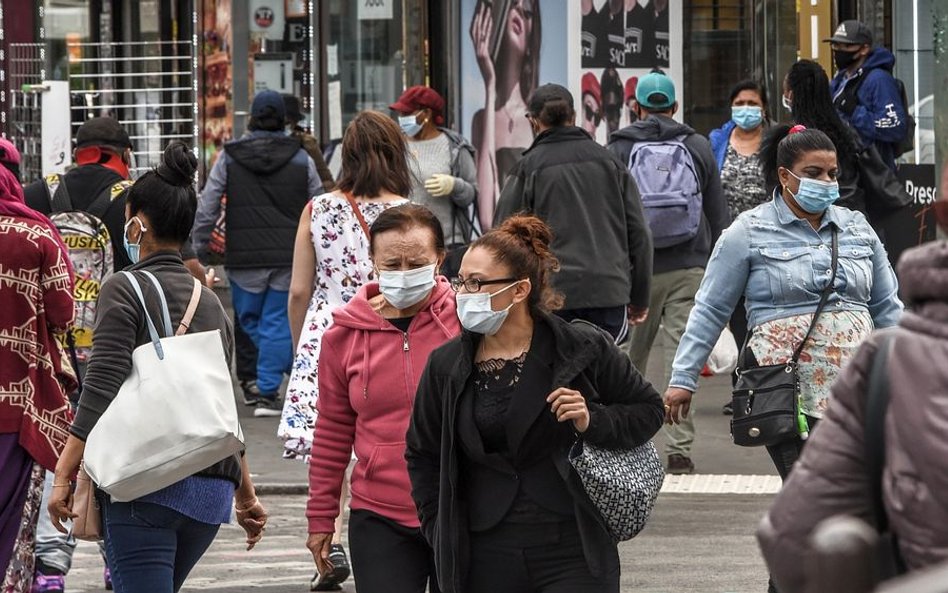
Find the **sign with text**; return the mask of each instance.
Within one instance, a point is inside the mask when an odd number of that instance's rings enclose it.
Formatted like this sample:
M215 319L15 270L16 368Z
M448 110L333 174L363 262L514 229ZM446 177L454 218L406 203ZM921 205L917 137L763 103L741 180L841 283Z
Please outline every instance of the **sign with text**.
M932 206L937 198L937 190L934 165L899 165L898 178L903 182L906 190L913 199L913 203L897 211L885 218L881 224L885 244L891 264L895 267L899 258L905 250L936 239L936 227Z
M45 89L41 96L41 134L42 156L41 160L42 174L46 176L55 173L63 174L72 164L71 125L71 116L69 89L69 83L65 81L44 81L41 86Z
M358 3L358 20L388 20L393 18L393 7L395 0L356 0Z

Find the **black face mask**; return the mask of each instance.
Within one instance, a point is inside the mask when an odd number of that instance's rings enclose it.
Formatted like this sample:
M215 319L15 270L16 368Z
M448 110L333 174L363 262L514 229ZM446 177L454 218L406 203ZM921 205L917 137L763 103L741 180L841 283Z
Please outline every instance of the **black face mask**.
M859 52L852 52L841 50L835 50L833 53L835 64L838 70L843 70L849 67L852 63L856 61L856 54Z

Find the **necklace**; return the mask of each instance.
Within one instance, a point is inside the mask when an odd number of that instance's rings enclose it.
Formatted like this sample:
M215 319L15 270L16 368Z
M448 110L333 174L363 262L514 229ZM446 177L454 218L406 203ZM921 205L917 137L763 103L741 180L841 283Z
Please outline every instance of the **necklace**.
M483 361L492 360L516 360L528 352L532 343L532 335L522 347L518 347L515 354L511 356L506 356L502 355L489 358L486 349L486 342L483 338L479 345L479 356L475 356L475 359L479 358Z

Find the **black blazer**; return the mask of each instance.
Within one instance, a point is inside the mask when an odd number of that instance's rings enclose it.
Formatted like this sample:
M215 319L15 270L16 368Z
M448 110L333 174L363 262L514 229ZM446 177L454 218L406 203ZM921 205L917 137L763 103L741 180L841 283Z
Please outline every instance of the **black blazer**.
M413 497L418 508L422 531L433 548L439 584L445 593L462 593L469 566L467 512L460 497L461 471L460 398L471 381L474 357L481 335L465 332L432 353L419 385L407 438L406 456ZM552 361L550 373L552 387L566 386L583 393L590 411L590 425L581 438L600 447L617 449L638 446L651 439L662 425L664 413L661 397L633 366L627 356L615 346L610 336L595 326L582 322L569 324L555 316L542 315L536 322L548 327L552 347L538 342L543 330L535 334L532 349L539 352L550 347ZM549 407L530 402L530 409L519 422L511 422L508 434L518 459L528 460L546 454L551 459L573 500L573 507L590 571L597 576L609 574L619 569L617 548L597 510L585 494L580 481L568 462L567 451L574 438L563 438L557 426L555 441L543 440L550 434L542 410Z
M536 327L532 347L527 356L515 396L511 400L507 416L506 430L508 453L486 453L480 433L474 421L475 385L471 375L460 397L457 432L461 448L461 499L468 512L471 531L482 531L497 525L511 508L521 488L537 503L549 510L571 517L574 503L565 481L555 466L551 452L567 450L577 438L571 422L558 423L545 399L552 391L553 366L555 353L552 332L546 324L540 322Z

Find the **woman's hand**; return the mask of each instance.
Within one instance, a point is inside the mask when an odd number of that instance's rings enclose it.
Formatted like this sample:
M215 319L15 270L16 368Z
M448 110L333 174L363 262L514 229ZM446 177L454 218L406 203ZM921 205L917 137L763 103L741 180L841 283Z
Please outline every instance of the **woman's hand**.
M332 543L333 533L310 533L307 542L307 548L311 551L318 571L320 575L325 575L333 570L333 566L329 558Z
M256 544L262 539L268 518L268 514L265 508L255 496L254 498L248 501L240 501L235 503L235 507L238 524L245 530L247 537L246 542L248 551L253 549Z
M576 431L583 434L587 429L589 425L589 413L585 399L580 392L566 388L559 388L552 392L547 398L547 402L551 404L551 410L556 417L558 422L573 421Z
M471 24L470 33L474 46L476 59L483 78L486 85L492 89L495 79L495 71L490 49L490 43L493 27L493 23L490 5L482 2Z
M689 414L693 393L685 389L672 387L667 389L663 397L665 408L665 420L666 424L678 424Z
M73 520L79 516L72 512L73 502L73 488L71 483L67 481L60 482L60 479L54 479L54 484L47 508L52 524L57 531L65 534L69 532L62 523L67 520Z

